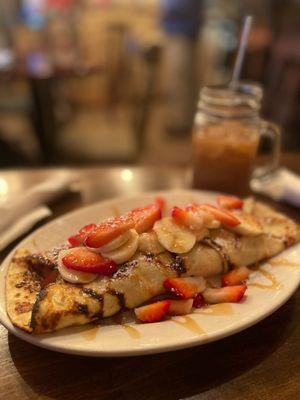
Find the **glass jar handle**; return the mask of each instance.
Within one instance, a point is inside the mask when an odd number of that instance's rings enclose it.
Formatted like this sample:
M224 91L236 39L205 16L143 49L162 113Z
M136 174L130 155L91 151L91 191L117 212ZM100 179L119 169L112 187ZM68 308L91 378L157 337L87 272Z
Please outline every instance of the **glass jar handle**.
M261 125L260 138L264 137L268 138L271 143L271 151L267 161L265 165L255 168L253 175L254 178L259 178L275 171L279 164L280 157L281 137L281 133L279 127L275 124L268 121L262 120Z

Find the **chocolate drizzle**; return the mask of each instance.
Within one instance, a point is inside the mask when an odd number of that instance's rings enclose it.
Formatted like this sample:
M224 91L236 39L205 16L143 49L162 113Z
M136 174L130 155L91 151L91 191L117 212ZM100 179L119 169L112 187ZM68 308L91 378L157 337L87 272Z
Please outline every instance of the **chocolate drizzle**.
M84 294L100 302L103 300L103 297L98 293L94 290L89 288L83 288L82 290Z
M82 288L82 292L87 296L101 303L101 308L100 306L101 311L93 315L93 316L97 322L99 320L103 317L103 306L102 302L103 300L103 296L98 293L94 290L90 288Z
M35 319L36 315L38 312L40 303L44 298L46 295L46 289L42 289L37 296L35 303L34 303L32 311L31 320L29 324L30 328L31 328L34 330L36 325L36 321Z
M125 297L123 293L116 291L112 289L111 289L106 292L118 298L118 300L121 310L125 310L126 308L126 306Z
M226 253L225 254L221 245L220 245L215 241L211 238L208 237L204 238L202 242L208 246L214 249L219 255L222 261L223 271L223 273L225 273L230 269L234 266L233 265L229 257Z
M77 302L75 302L75 305L78 313L87 315L89 311L87 306L86 304L82 304Z
M125 275L130 273L132 269L136 268L138 265L138 261L136 260L132 260L121 265L118 270L113 276L113 279L117 280L118 279L122 279Z
M186 273L186 270L183 259L177 254L173 253L171 253L172 259L173 259L170 265L171 268L175 270L178 274L179 276L184 273Z

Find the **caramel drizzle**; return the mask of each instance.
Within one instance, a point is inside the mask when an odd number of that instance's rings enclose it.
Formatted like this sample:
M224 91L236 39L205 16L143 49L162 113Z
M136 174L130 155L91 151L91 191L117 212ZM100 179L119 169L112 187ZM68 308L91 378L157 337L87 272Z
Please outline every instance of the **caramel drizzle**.
M221 304L216 304L207 306L204 308L195 311L195 313L208 316L222 316L233 315L234 313L233 309L231 305L227 303L219 303Z
M137 329L130 325L128 325L124 324L126 325L121 325L125 332L133 339L139 339L141 336L140 332Z
M183 316L185 317L180 317L180 319L176 319L172 318L171 321L179 325L180 325L196 334L201 335L205 334L205 332L195 321L195 320L188 316Z
M119 208L117 206L113 205L114 206L111 206L112 213L114 217L119 217L121 214Z
M224 253L222 247L216 242L212 239L208 237L206 237L201 241L209 247L213 248L219 255L222 261L223 273L226 273L228 270L231 263L230 259L228 255Z
M87 341L92 341L96 338L97 334L97 333L100 328L99 326L93 326L84 330L81 334L83 338Z
M284 266L291 267L295 268L300 267L300 263L293 262L283 258L279 258L272 260L268 261L268 264L272 266Z
M261 269L256 269L256 272L260 273L263 276L272 283L270 284L265 284L256 282L250 283L247 285L250 286L257 287L262 289L279 290L282 286L276 279L274 275L269 272L265 270L260 268Z
M139 339L141 336L140 332L135 328L131 325L124 323L123 317L122 314L118 314L114 316L113 315L112 319L115 323L121 327L131 338L135 339Z

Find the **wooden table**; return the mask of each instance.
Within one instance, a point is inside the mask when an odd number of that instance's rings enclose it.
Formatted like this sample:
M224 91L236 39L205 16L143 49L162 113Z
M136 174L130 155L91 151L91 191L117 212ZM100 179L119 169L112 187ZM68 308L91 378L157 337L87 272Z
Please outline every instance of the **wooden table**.
M0 400L65 399L75 400L110 399L156 399L167 400L180 399L229 400L296 400L300 398L300 290L296 294L280 309L262 322L240 333L217 342L189 349L163 354L128 358L96 359L60 354L42 349L29 344L7 333L4 328L0 327ZM72 170L79 180L77 187L82 189L81 194L70 194L53 203L52 207L55 216L86 203L90 203L105 197L133 193L144 190L188 187L188 173L180 169L130 169L132 175L121 168ZM10 171L0 174L9 184L9 188L17 192L52 174L56 174L57 170ZM286 164L300 172L299 155L292 155L284 159ZM284 205L283 209L299 219L300 211ZM8 250L0 256L4 257Z

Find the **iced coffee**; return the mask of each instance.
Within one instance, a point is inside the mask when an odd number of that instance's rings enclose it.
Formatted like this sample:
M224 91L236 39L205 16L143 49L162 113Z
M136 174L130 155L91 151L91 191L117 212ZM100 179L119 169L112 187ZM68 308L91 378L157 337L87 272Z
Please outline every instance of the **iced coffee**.
M247 195L249 191L249 182L253 170L259 142L259 132L257 128L241 121L229 120L224 120L216 123L211 123L196 127L193 139L193 156L194 186L200 189L213 190L231 193L241 195Z

